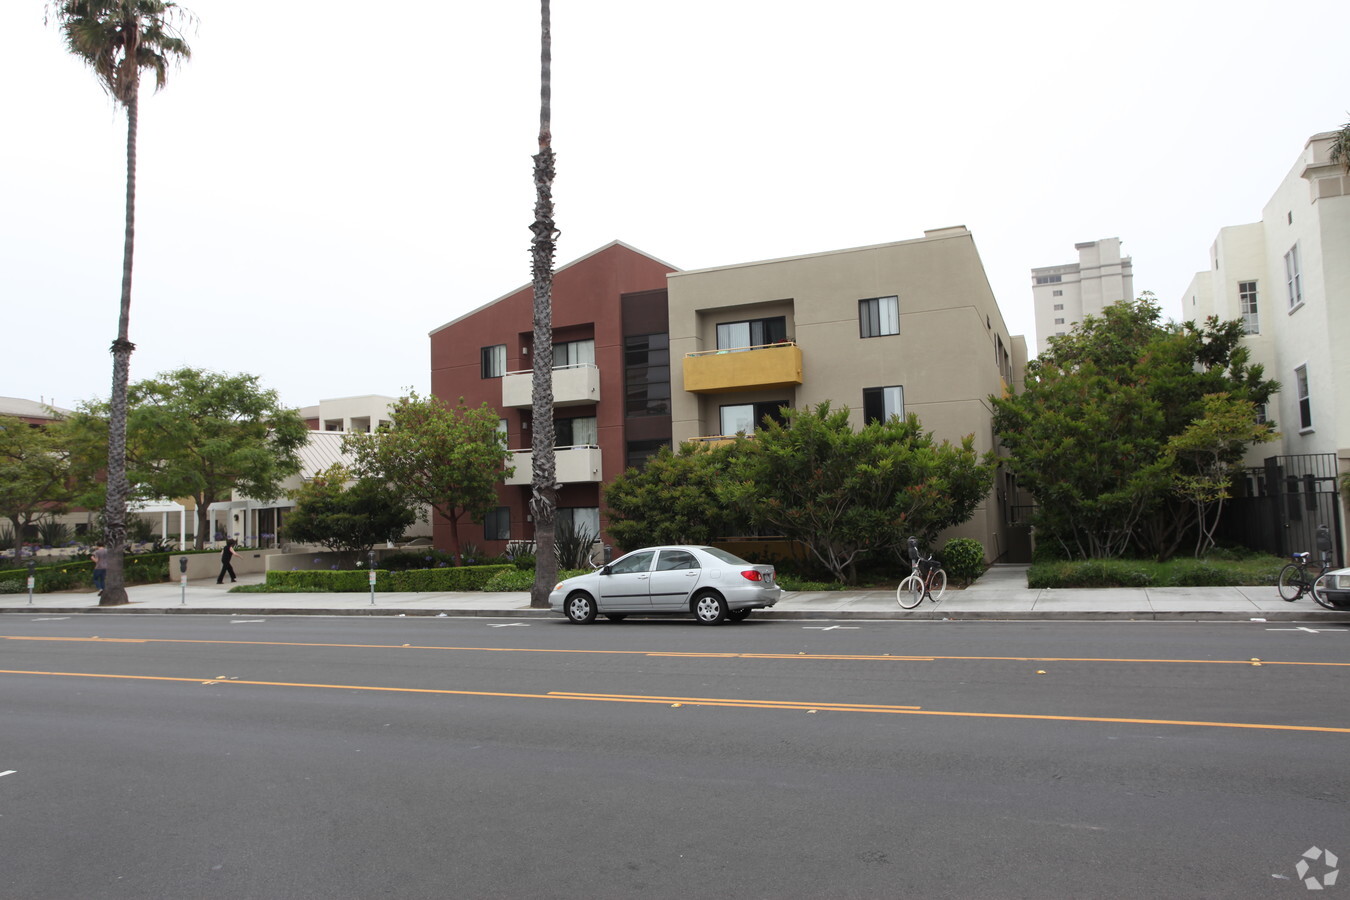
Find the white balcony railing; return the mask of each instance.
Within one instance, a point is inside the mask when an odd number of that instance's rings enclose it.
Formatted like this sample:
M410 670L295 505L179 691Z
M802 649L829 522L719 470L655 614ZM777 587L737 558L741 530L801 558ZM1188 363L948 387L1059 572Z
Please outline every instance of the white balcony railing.
M562 484L592 482L600 482L602 478L602 455L600 449L593 445L555 447L555 464L557 481ZM508 485L529 485L533 482L532 450L514 450L509 463L515 467L514 473L504 481Z
M554 407L563 407L598 403L600 399L600 383L598 367L592 364L582 364L570 366L555 367L552 372ZM502 408L529 408L532 404L532 370L505 373L502 380Z

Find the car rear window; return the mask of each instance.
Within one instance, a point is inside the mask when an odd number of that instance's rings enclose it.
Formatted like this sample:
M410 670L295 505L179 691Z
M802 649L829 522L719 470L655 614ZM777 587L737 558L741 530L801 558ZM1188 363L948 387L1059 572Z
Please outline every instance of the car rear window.
M733 565L752 565L751 563L733 554L721 549L713 547L702 547L703 551L725 563Z

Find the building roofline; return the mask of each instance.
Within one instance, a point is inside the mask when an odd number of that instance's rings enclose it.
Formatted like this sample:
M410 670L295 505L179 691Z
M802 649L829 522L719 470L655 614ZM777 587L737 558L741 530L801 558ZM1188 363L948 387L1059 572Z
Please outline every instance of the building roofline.
M923 237L904 240L775 258L743 262L692 270L669 273L667 278L767 265L771 265L786 262L883 249L892 247L965 237L973 237L972 233L963 225L945 228L925 230Z
M554 269L554 276L567 269L579 264L604 251L616 247L623 248L679 272L678 267L622 241L615 239L589 252ZM532 282L527 282L431 330L428 335L433 335L498 303L532 286Z

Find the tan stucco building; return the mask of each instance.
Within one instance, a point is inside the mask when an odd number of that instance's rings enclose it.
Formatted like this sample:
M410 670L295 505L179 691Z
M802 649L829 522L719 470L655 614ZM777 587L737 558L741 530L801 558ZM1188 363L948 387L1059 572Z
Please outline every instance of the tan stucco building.
M674 443L745 432L780 406L803 408L828 400L836 408L849 407L855 428L872 418L915 413L937 439L955 442L972 433L979 452L995 448L990 397L1020 384L1027 357L1024 337L1009 335L969 230L959 226L927 231L921 239L669 274L667 280L672 381L671 426ZM1024 555L1026 537L1009 524L1011 484L1001 472L993 492L971 521L941 537L967 536L981 541L990 560Z

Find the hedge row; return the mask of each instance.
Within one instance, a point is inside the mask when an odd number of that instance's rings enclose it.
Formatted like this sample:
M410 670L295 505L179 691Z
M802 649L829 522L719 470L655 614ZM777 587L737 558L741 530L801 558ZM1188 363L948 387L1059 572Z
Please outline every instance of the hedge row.
M493 576L515 568L509 564L398 571L376 570L376 592L416 592L481 591ZM322 591L340 593L368 593L370 589L369 578L370 570L339 570L282 571L274 570L266 573L266 587L280 592L295 591Z
M35 593L45 593L87 587L92 589L92 561L81 560L36 567L34 571ZM165 581L168 577L170 557L179 554L159 553L127 554L124 558L124 584L145 584ZM26 567L0 571L0 593L26 593L28 573Z

